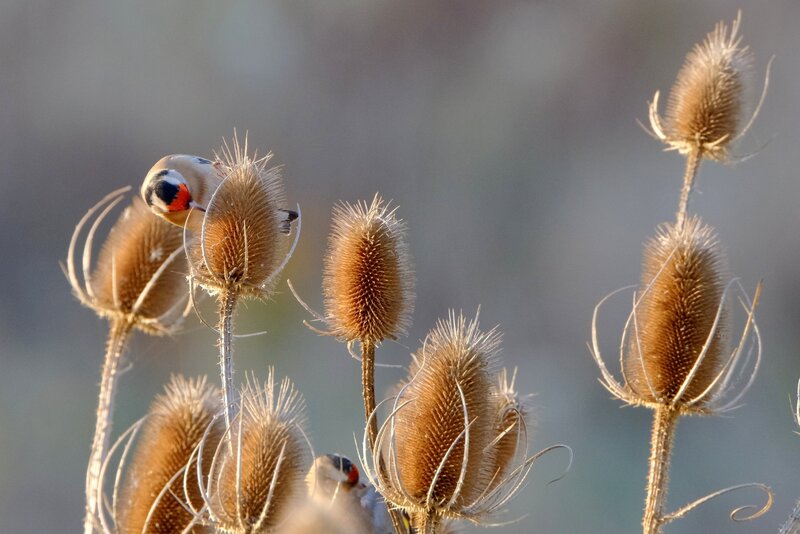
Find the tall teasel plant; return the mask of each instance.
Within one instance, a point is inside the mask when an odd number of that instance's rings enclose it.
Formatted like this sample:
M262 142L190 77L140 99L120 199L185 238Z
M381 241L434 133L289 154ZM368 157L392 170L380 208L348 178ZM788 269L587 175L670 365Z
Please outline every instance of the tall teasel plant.
M220 442L224 431L223 420L216 415L222 410L218 389L209 385L205 377L193 379L173 375L163 394L156 396L147 415L133 427L127 438L119 441L126 444L114 478L123 485L114 488L110 521L103 520L104 532L124 534L170 534L181 532L200 534L213 532L193 510L201 508L203 503L196 473L198 465L207 472L216 444ZM125 461L136 434L140 434L131 463L127 466ZM196 453L202 439L206 445L204 458L199 461Z
M262 384L252 375L248 377L241 391L241 406L232 426L227 429L231 435L230 448L204 438L198 448L198 475L204 506L194 512L206 518L205 523L210 525L219 532L234 534L256 534L276 531L283 524L292 505L305 494L304 478L313 456L306 434L305 400L287 377L278 383L271 368L266 382ZM213 451L210 465L204 462L210 447Z
M375 449L369 453L366 430L361 458L368 478L390 505L407 515L415 531L423 534L444 533L444 520L457 519L481 523L511 499L523 483L536 459L553 448L568 448L559 444L528 458L528 410L504 371L496 372L501 335L495 328L485 333L480 330L477 317L473 322L451 312L447 320L439 322L413 357L407 380L400 385L389 417L379 429ZM386 467L380 467L384 454Z
M602 372L601 382L613 395L628 404L644 406L654 410L649 471L643 522L644 534L658 534L666 524L712 498L742 487L758 487L768 494L767 504L746 517L739 517L743 508L733 512L732 519L754 519L771 507L772 491L762 484L744 484L710 494L671 513L665 512L670 460L676 426L680 416L719 414L734 409L752 384L761 360L760 334L754 318L761 285L750 300L739 282L728 274L726 260L714 229L688 213L689 199L701 160L730 161L731 145L747 132L764 99L764 92L750 120L742 127L743 99L751 56L738 35L740 13L730 29L722 23L689 53L672 90L664 119L658 113L658 92L650 106L650 122L655 136L687 159L676 221L665 223L645 245L641 284L633 299L633 306L624 328L620 345L621 383L606 368L597 341L596 320L605 297L595 309L593 317L593 355ZM740 335L733 345L732 296L738 292L746 317Z
M101 471L108 452L116 386L124 353L133 330L139 330L152 335L161 335L171 333L184 313L187 292L184 280L186 267L180 230L152 216L142 200L135 198L111 229L93 266L94 239L101 224L130 188L126 187L107 195L86 213L76 226L69 246L66 265L62 266L76 296L82 303L109 321L109 332L102 368L95 429L87 471L85 492L86 506L83 532L90 534L98 527L99 497L102 493ZM77 265L76 253L83 231L89 225L82 252L81 270Z
M406 239L406 223L396 216L397 207L393 208L376 193L371 203L361 202L354 204L343 202L334 206L326 256L324 261L323 288L325 303L325 316L313 311L295 292L295 297L316 319L327 326L327 331L311 327L318 333L332 336L346 343L352 356L362 362L362 391L369 450L375 449L378 426L374 414L376 407L374 384L375 348L386 339L394 340L407 333L414 307L414 270ZM404 532L403 519L392 509L392 521L397 532ZM360 355L353 351L356 340L360 345Z
M299 222L292 245L286 237L285 194L280 167L266 168L272 154L258 158L257 154L248 155L247 139L242 147L235 135L231 147L225 142L217 164L222 180L211 197L199 230L186 244L190 267L190 285L197 285L216 298L218 305L219 361L226 425L229 429L236 414L236 390L233 377L233 322L237 304L242 298L267 299L273 291L279 274L288 261L299 237Z

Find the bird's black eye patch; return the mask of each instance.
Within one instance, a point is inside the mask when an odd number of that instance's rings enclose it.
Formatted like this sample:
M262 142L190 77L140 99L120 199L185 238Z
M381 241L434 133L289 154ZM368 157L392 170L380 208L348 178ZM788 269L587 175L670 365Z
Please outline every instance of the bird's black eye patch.
M179 191L178 187L166 181L162 180L156 183L153 188L155 195L167 205L170 205L175 199ZM168 172L167 170L162 172Z
M350 460L346 458L336 455L330 454L327 456L331 459L332 463L336 470L346 474L349 474L352 469L352 464Z
M211 161L201 157L197 157L196 160L198 162L202 164L211 165L212 163Z
M167 169L165 169L160 171L154 176L159 177L165 176L171 172Z

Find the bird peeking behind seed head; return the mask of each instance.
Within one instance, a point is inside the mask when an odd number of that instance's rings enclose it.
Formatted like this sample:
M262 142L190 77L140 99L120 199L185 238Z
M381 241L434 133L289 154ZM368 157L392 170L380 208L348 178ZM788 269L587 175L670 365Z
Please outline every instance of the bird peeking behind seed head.
M346 457L335 454L327 454L317 457L306 478L309 494L314 502L330 508L335 518L339 518L357 528L359 532L367 532L377 534L393 534L394 532L389 514L383 499L374 489L361 480L358 468Z
M194 228L200 228L202 217L212 196L225 177L221 163L192 155L174 154L161 158L148 172L141 187L141 196L153 212L168 221L183 228L191 218L195 220L190 223ZM291 210L279 209L279 228L282 233L289 234L291 230L291 224L298 216L298 212Z
M346 457L335 454L326 454L316 458L314 464L309 471L306 480L311 495L316 497L331 498L339 491L353 492L360 497L365 488L364 483L359 481L360 475L358 468Z

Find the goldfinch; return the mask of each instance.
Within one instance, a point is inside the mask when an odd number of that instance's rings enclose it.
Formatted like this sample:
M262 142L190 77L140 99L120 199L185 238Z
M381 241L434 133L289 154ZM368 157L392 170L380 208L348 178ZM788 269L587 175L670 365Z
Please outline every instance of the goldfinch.
M197 228L212 196L224 178L219 164L198 156L179 154L162 157L148 172L141 186L141 196L153 212L169 222L182 227L186 225L191 213L197 214L198 220ZM289 234L291 230L291 224L298 216L298 212L281 209L279 225L282 233Z

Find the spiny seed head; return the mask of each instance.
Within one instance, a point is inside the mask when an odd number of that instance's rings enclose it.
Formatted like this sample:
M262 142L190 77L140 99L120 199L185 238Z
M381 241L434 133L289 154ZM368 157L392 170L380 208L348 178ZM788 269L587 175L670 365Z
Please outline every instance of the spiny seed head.
M493 410L494 422L492 442L487 450L489 457L489 471L493 477L489 487L493 488L502 482L509 471L516 464L515 460L524 452L528 439L528 409L515 389L515 375L509 380L507 370L503 369L498 375L493 394L494 405Z
M625 364L628 386L643 404L675 403L679 407L697 397L709 398L707 390L712 384L728 354L729 312L723 301L727 275L726 261L714 231L696 216L681 225L665 224L645 246L642 273L642 286L638 294ZM702 409L702 398L696 405ZM700 365L694 369L701 355Z
M137 197L122 213L111 229L102 247L95 266L90 265L95 231L111 209L123 199L124 188L108 195L86 213L75 229L69 248L67 264L64 269L76 295L83 304L91 308L101 316L125 321L148 333L159 334L170 332L181 317L181 306L188 294L185 279L187 268L182 248L182 235L180 229L153 216L142 200ZM79 279L75 259L77 243L83 229L94 216L83 250L83 284Z
M386 339L394 339L405 333L409 325L414 303L414 273L405 238L405 222L395 217L395 209L391 209L377 194L370 205L364 202L353 205L342 203L334 207L332 226L325 260L323 286L327 317L333 335L349 341L356 339L376 343Z
M397 406L404 405L397 414L395 421L396 468L400 480L393 483L396 490L383 495L394 504L406 510L413 517L433 514L439 517L456 517L463 515L481 499L491 479L483 453L494 437L494 426L492 373L501 338L495 329L485 333L480 331L477 320L467 322L463 316L451 313L447 321L440 321L414 356L408 382L397 399Z
M150 409L133 461L128 469L123 487L121 513L118 530L122 534L170 534L184 531L194 517L186 510L187 502L195 509L200 509L203 504L194 474L197 465L196 458L191 458L202 438L208 431L203 463L206 473L211 460L211 456L224 431L221 419L214 420L214 416L220 409L219 392L207 383L205 377L193 380L174 375L163 393L156 397ZM172 479L184 468L189 470L188 496L184 493L183 476ZM198 525L192 528L191 533L204 533L212 530Z
M741 16L741 12L730 29L721 21L702 43L696 45L687 56L669 96L666 114L662 121L657 112L657 95L651 107L651 124L655 132L669 147L682 153L697 152L704 157L719 161L727 161L730 144L740 136L740 122L744 106L743 102L752 56L747 46L741 46L741 37L737 35Z
M212 495L208 504L217 520L215 526L226 532L241 534L270 532L282 523L292 502L305 494L304 478L311 461L305 442L305 401L287 378L277 386L273 374L271 369L267 382L262 385L253 376L249 377L241 393L240 422L234 421L232 434L233 456L219 462L220 466L218 495Z
M276 276L287 253L288 241L281 231L281 209L286 206L283 182L279 167L265 168L272 154L261 158L247 154L247 144L240 146L236 137L231 148L225 143L218 163L218 170L224 178L209 202L200 231L191 242L190 255L194 279L211 294L227 291L234 291L241 296L263 298L274 289Z

